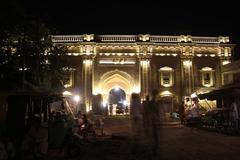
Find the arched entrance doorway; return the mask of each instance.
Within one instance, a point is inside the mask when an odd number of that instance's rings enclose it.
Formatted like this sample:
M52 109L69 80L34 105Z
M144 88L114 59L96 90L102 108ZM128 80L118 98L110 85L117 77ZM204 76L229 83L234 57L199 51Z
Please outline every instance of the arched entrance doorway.
M132 93L139 93L140 89L139 83L135 82L133 78L127 73L126 72L115 69L116 70L109 71L102 75L98 82L98 83L95 84L93 91L95 95L100 94L101 94L102 98L102 103L103 105L108 107L108 111L110 111L110 107L109 104L113 104L110 100L113 101L111 98L108 97L115 96L116 98L117 93L115 93L116 91L116 89L122 92L120 93L126 96L122 96L124 100L122 103L129 108L130 104L130 98ZM115 102L114 102L114 104L118 104Z
M117 115L126 114L127 103L126 99L126 95L125 91L118 87L114 87L111 91L110 89L108 100L109 110L109 114L112 115Z
M177 112L177 107L179 106L177 106L175 95L168 91L164 91L160 93L160 98L161 106L160 104L161 108L160 110L161 118L162 116L165 120L169 120L171 118L171 114L174 112Z

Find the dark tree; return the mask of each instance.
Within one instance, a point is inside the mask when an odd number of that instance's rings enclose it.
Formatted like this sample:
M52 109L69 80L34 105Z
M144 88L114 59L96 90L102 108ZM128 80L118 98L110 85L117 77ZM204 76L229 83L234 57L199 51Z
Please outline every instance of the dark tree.
M66 49L62 46L53 46L51 39L51 32L46 26L40 19L26 16L23 11L20 15L15 18L10 16L10 20L4 18L1 28L0 35L0 80L0 89L11 90L25 90L32 89L42 91L48 91L52 89L57 89L62 87L61 80L64 78L65 74L62 68L67 66L66 59L64 55L66 53ZM15 13L19 10L14 9Z

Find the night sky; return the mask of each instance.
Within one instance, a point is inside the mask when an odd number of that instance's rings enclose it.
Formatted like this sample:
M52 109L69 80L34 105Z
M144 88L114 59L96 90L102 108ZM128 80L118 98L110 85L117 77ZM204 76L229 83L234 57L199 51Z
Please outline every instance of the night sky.
M96 1L91 0L83 1L63 0L65 1L45 0L38 1L36 0L9 0L6 2L1 2L1 18L5 19L5 23L11 23L11 18L15 19L22 14L31 18L37 18L46 23L49 28L55 28L58 34L125 34L146 34L169 35L175 35L188 34L198 36L230 36L231 43L239 43L240 41L239 6L235 0L222 1L211 1L197 0L187 1L183 0L179 1L163 1L141 0L141 2L128 0L116 1L112 0L108 2L100 0Z

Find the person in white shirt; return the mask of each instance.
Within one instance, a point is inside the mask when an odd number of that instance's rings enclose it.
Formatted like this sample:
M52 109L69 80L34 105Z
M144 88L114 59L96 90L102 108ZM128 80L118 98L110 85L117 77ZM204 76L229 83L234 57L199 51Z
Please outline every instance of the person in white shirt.
M237 103L236 103L234 98L232 98L232 103L230 109L231 107L230 114L230 119L233 126L233 127L238 128L238 118L239 120L238 108Z

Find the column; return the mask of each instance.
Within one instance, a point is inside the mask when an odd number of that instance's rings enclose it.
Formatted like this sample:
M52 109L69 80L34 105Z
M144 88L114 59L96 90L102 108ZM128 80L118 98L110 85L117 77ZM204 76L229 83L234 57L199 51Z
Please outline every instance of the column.
M144 100L147 95L150 95L150 91L149 93L150 87L150 72L151 74L150 69L150 59L144 58L143 60L141 57L140 62L140 75L141 91L141 99Z
M190 96L194 90L194 82L193 71L192 58L190 57L181 57L181 73L182 89L182 96Z
M82 81L83 95L83 108L84 112L90 112L88 111L92 110L92 91L93 69L93 57L84 57L83 60L82 77Z
M219 62L216 68L216 79L215 81L216 85L214 86L219 87L220 87L224 85L224 74L222 73L222 69L224 61L226 61L230 62L229 58L227 57L228 58L224 57L219 57Z

